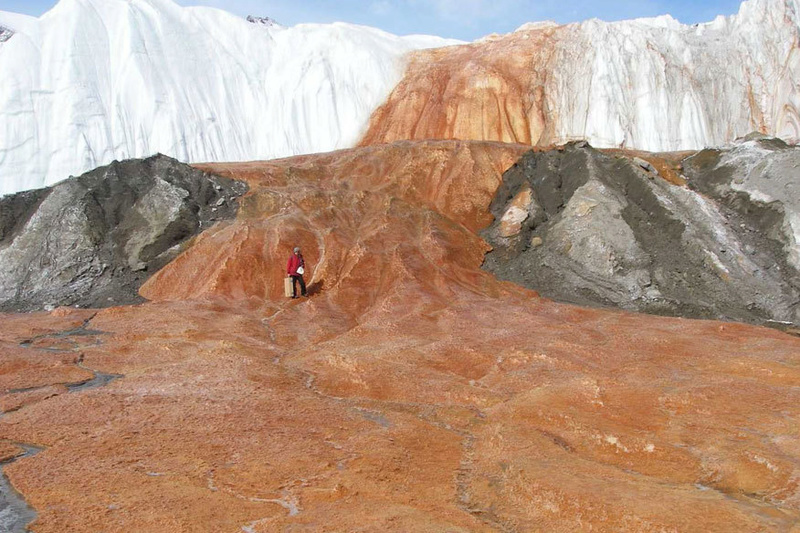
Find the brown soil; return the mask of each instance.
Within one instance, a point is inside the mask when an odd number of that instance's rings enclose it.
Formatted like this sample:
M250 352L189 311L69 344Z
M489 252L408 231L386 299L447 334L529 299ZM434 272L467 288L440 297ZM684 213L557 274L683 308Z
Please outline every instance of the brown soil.
M53 353L18 345L34 336L72 329L87 317L79 313L2 316L0 375L20 375L14 383L63 383L64 375L43 370L41 358L82 354L85 368L126 375L105 387L36 401L0 418L0 440L44 445L45 451L5 467L5 472L39 514L32 531L231 531L789 531L800 518L798 467L800 460L800 338L750 326L592 310L549 302L480 270L486 245L474 232L487 225L487 208L504 171L526 148L489 143L425 142L405 143L262 163L203 166L251 185L236 221L216 225L141 289L151 303L102 310L87 325L98 333ZM290 302L280 297L284 263L295 243L304 249L312 298ZM18 370L14 358L30 358L26 370Z
M686 157L698 153L693 151L687 151L656 153L627 149L601 149L600 151L608 154L621 156L628 158L638 157L650 163L656 170L661 178L674 185L683 186L687 186L687 181L682 175L683 170L682 166L682 162Z

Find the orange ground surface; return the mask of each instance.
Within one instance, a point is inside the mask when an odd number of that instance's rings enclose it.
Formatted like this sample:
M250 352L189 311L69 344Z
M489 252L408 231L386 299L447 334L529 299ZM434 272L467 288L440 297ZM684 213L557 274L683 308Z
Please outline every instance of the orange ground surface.
M529 145L548 144L551 136L548 125L555 117L545 107L544 83L548 70L547 65L554 53L553 36L559 29L549 28L543 30L510 34L498 40L457 46L411 52L405 75L384 104L373 113L368 130L361 142L362 145L391 142L401 139L468 139L523 143Z
M32 443L46 450L3 469L39 514L32 531L212 531L217 532L316 531L800 531L800 338L747 325L656 317L555 304L479 270L486 244L474 232L491 222L486 210L503 173L527 148L517 144L442 142L405 142L270 162L203 166L251 184L237 219L205 231L184 254L152 278L140 292L152 302L96 312L59 309L50 314L0 316L0 386L5 389L39 388L0 396L0 402L16 409L0 418L2 443ZM303 247L312 297L294 302L282 299L282 275L293 245ZM62 384L84 380L86 369L125 375L102 388L70 393ZM87 320L88 335L47 336L79 327Z

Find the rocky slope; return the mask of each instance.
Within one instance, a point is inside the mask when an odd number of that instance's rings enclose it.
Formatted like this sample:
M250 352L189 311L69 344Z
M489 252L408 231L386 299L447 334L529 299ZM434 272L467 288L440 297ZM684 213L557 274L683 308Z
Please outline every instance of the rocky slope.
M668 17L609 23L594 20L572 25L530 24L509 35L495 36L467 45L412 53L406 73L385 104L373 115L362 145L401 139L472 139L516 142L544 146L582 138L599 147L624 147L655 151L668 151L717 146L755 130L790 139L800 139L800 47L800 3L796 0L754 0L743 2L738 15L687 27Z
M488 246L474 233L492 221L487 208L506 171L528 147L493 143L403 142L396 144L267 162L202 167L250 185L234 221L212 227L141 289L152 302L95 311L59 309L49 313L0 316L0 440L3 458L22 453L24 442L44 450L2 468L38 515L31 528L38 533L73 531L241 531L257 533L290 529L321 531L791 531L800 518L800 434L800 339L771 330L738 324L656 317L552 303L479 269ZM299 242L309 264L310 300L286 301L280 294L285 258ZM88 380L96 372L125 375L103 387L82 391L63 385Z
M673 162L647 154L664 171L663 177L649 161L616 153L601 153L584 142L570 144L559 150L527 153L506 175L491 207L496 220L484 234L495 249L487 255L485 268L503 278L530 287L553 299L586 305L609 305L626 309L678 316L733 319L759 323L770 321L800 323L800 282L797 238L800 209L797 199L799 150L774 139L744 141L727 150L709 150L690 155L667 155ZM682 169L686 176L680 176L675 169Z
M0 49L0 71L16 82L0 85L0 194L39 187L118 159L147 156L158 151L185 161L234 161L287 156L406 139L477 139L542 145L586 138L594 145L662 151L716 146L755 130L789 139L800 138L800 49L800 0L747 0L737 15L687 27L668 17L609 23L594 20L570 25L530 24L507 36L495 36L467 45L433 37L397 37L378 30L345 24L282 26L244 20L218 10L201 7L182 8L169 0L63 0L39 19L0 12L0 24L17 32Z
M755 240L749 248L751 256L753 248L770 247L774 250L775 261L767 267L793 275L800 269L800 149L788 146L779 140L754 136L750 141L739 143L725 150L711 149L703 151L685 160L683 166L691 187L721 203L741 218Z
M155 156L148 159L119 162L64 181L52 187L0 197L0 310L33 310L47 306L70 305L102 307L140 301L136 291L147 278L178 255L186 241L216 221L233 217L238 207L236 198L246 191L244 184L206 174L164 156Z

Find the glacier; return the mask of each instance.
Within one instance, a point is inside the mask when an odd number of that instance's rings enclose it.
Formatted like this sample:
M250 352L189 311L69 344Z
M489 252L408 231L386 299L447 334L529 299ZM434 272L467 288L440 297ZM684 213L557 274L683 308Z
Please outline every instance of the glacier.
M113 161L162 153L187 162L265 159L351 147L358 141L373 110L382 102L403 75L406 51L458 43L429 35L400 37L372 28L343 23L303 24L288 28L256 20L252 22L211 7L180 7L170 0L63 0L38 19L0 11L0 25L14 34L0 45L0 68L5 81L0 87L0 195L41 187Z
M464 43L432 36L396 36L376 29L344 23L282 26L268 19L246 19L209 7L180 7L171 0L63 0L39 19L0 11L0 70L5 75L0 90L0 195L45 186L118 159L145 157L160 152L185 162L269 159L353 147L363 138L371 117L403 79L412 51ZM754 130L795 141L800 137L800 0L746 0L736 15L689 27L668 16L610 23L594 20L562 26L547 22L524 25L518 32L553 31L553 52L546 64L535 65L532 73L519 73L525 92L535 94L531 80L544 85L546 126L539 139L558 143L585 137L596 147L621 147L663 151L719 146ZM490 39L477 41L469 46L491 46Z
M550 22L526 24L508 35L490 35L469 45L413 52L407 73L385 103L374 113L361 144L374 144L406 139L442 139L487 140L548 146L586 138L594 147L639 149L653 152L695 150L708 146L721 146L755 131L795 142L800 136L800 61L799 0L751 0L742 4L738 13L703 24L684 25L669 16L610 23L594 20L561 26Z
M561 142L585 137L597 147L623 147L655 151L689 150L725 144L756 130L794 142L800 138L800 0L749 0L742 3L737 14L702 24L684 25L669 16L608 23L596 20L565 26L559 36L551 75L547 81L548 108L557 111L558 118L550 135Z

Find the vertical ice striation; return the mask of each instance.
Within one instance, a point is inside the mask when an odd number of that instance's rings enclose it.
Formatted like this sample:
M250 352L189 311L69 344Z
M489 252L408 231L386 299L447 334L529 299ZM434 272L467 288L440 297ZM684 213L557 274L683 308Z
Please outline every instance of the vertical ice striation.
M140 157L160 152L184 161L261 159L330 150L355 145L373 110L382 102L403 74L403 53L416 48L445 45L454 42L432 37L398 37L375 29L340 23L325 25L306 24L290 28L252 23L222 11L203 7L182 8L170 0L63 0L38 20L0 12L0 23L18 32L0 48L0 68L5 80L0 89L0 194L46 185L117 159Z
M285 28L266 18L241 18L207 7L182 8L170 0L63 0L39 19L0 12L0 25L15 33L0 46L0 71L5 75L0 91L0 194L46 185L111 161L161 152L186 162L261 159L351 147L363 138L364 143L423 138L451 138L549 144L584 137L597 147L618 146L656 151L693 149L725 143L755 130L790 140L800 139L800 0L746 0L737 15L687 27L669 16L610 23L594 20L563 26L547 23L525 25L516 33L435 52L418 52L409 62L408 51L456 43L433 37L398 37L375 29L347 24L306 24Z
M719 17L711 23L685 26L668 16L613 23L590 21L565 27L566 34L559 37L552 87L548 87L548 108L558 110L559 119L555 124L553 139L588 138L596 146L623 146L658 151L685 149L722 144L755 130L793 140L800 138L797 119L800 102L799 2L795 0L749 0L741 5L739 13L730 17Z
M709 23L685 26L669 16L611 23L595 20L562 26L551 23L525 24L514 33L486 38L469 45L414 53L407 73L381 108L374 114L362 144L387 142L399 139L449 138L522 142L542 146L583 138L598 147L623 147L657 151L685 150L720 145L755 131L796 141L800 135L797 116L800 105L800 52L798 48L798 0L748 0L734 17L720 17Z

